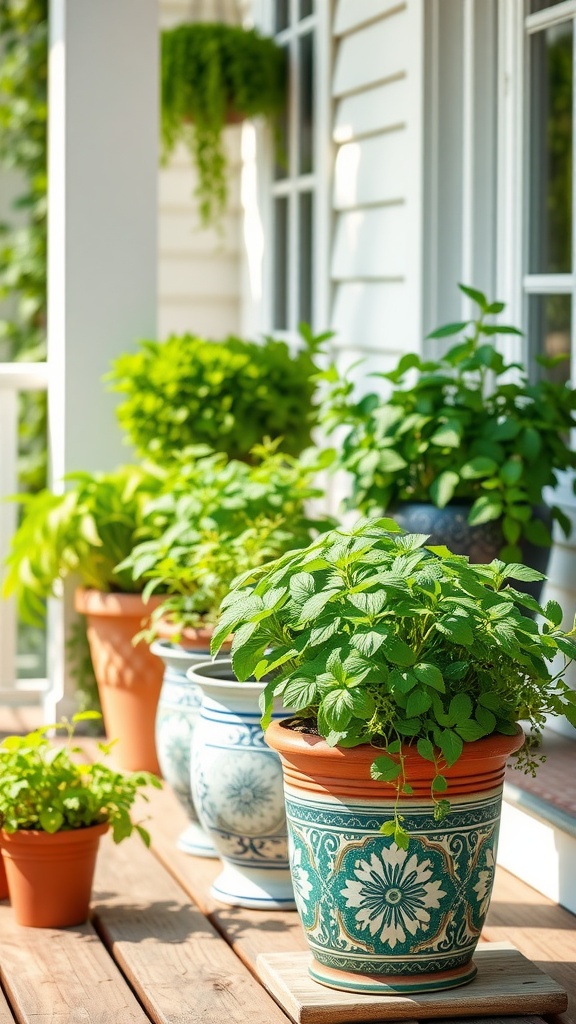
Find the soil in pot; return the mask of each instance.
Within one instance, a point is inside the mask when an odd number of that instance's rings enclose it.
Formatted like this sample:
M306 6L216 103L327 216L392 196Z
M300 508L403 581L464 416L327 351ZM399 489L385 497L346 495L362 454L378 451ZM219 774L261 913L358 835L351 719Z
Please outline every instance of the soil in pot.
M104 823L86 828L58 832L51 835L45 832L24 830L9 834L1 831L0 841L15 919L18 924L30 927L47 927L56 928L77 925L87 920L96 860L100 836L107 831L108 825Z
M280 754L283 763L292 873L297 906L313 957L310 973L319 983L352 992L430 992L464 985L476 975L473 957L489 904L494 874L504 772L507 757L523 743L523 736L492 736L466 745L459 761L445 772L452 809L444 820L436 821L430 789L434 766L406 747L406 772L415 793L401 799L398 808L411 839L407 850L400 848L391 836L381 835L380 826L394 817L395 789L370 779L370 766L378 751L367 745L347 749L329 746L320 737L299 733L274 722L265 733L268 744Z

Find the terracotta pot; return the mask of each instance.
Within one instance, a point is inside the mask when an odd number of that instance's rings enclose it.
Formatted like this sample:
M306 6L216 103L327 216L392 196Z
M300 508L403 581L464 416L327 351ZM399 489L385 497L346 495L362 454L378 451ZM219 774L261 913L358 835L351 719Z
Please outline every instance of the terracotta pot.
M45 832L23 830L10 834L0 831L0 845L8 879L11 901L16 922L24 926L57 928L78 925L87 920L96 859L100 837L109 827L107 822L86 828L49 834Z
M4 866L4 862L0 851L0 901L9 897L7 878Z
M313 956L310 975L324 985L353 992L422 992L452 988L472 980L477 972L472 960L489 904L495 867L502 790L506 760L524 742L520 728L514 737L497 735L466 744L459 761L445 772L452 809L444 821L435 821L430 789L435 767L410 747L405 747L407 776L414 793L399 800L398 808L410 837L408 851L398 848L392 836L381 835L380 826L394 817L395 789L370 778L370 765L380 751L368 744L349 749L330 747L319 737L298 733L275 722L266 730L266 742L280 754L283 766L292 873L297 906Z
M155 630L159 640L171 642L186 650L205 652L209 658L210 644L214 630L214 626L200 627L181 626L165 618L160 618L156 624Z
M139 594L104 593L96 590L79 588L75 596L75 609L86 616L88 641L97 682L107 736L118 741L113 750L114 761L120 769L132 771L145 770L160 774L154 738L156 712L162 683L163 665L150 651L148 644L141 640L135 647L131 640L145 625L151 613L162 601L161 597L153 597L145 604Z

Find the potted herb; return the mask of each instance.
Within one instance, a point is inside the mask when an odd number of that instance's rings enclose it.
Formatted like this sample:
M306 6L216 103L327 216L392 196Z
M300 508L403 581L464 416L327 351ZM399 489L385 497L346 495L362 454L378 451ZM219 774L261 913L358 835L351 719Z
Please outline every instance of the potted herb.
M352 529L328 532L307 547L244 575L232 587L213 638L213 652L233 632L232 663L239 680L273 674L264 691L264 726L268 726L274 697L293 712L294 719L268 727L266 738L284 761L287 814L293 850L292 871L298 907L314 957L312 975L323 983L356 991L426 991L463 984L475 975L472 958L488 906L494 870L504 769L508 756L522 746L516 765L533 772L536 761L518 723L525 719L537 736L548 714L563 715L576 726L576 695L562 679L566 665L576 654L574 634L561 630L562 609L552 600L543 609L515 583L539 578L537 571L499 560L477 566L443 548L426 547L427 536L405 534L392 519L366 519ZM544 617L541 627L525 611L538 612Z
M310 433L317 420L317 410L314 404L316 367L315 357L327 334L315 336L303 325L301 347L293 354L285 342L268 337L261 343L232 336L217 342L191 335L173 336L162 342L143 340L138 351L122 355L114 361L112 371L106 376L112 389L124 396L117 410L120 425L139 454L165 464L174 454L192 445L207 445L214 450L226 452L230 458L249 459L252 448L266 438L282 438L282 450L295 457L311 443Z
M568 536L571 522L559 507L545 508L544 489L557 485L559 472L576 467L576 452L570 448L569 433L575 425L576 390L543 377L531 383L521 365L507 362L492 344L496 335L521 334L516 328L491 322L505 308L501 302L490 303L481 292L461 285L459 289L476 303L479 313L473 321L450 324L431 333L430 339L464 336L439 359L422 358L415 354L404 354L393 371L377 375L389 383L387 398L370 393L358 401L353 398L351 382L340 380L333 369L328 375L331 382L322 415L327 425L347 427L336 464L352 475L350 506L372 516L389 510L405 528L430 533L435 543L446 543L458 553L469 554L472 560L488 562L497 555L507 562L525 561L545 571L554 519ZM544 371L558 360L538 359Z
M316 529L325 529L329 520L308 517L305 503L321 493L313 484L313 476L324 463L315 451L297 460L275 451L272 444L255 449L253 465L225 458L224 454L186 451L164 494L149 504L146 515L153 538L138 544L120 567L122 572L130 571L139 585L145 584L145 599L160 591L164 596L152 614L150 627L143 634L152 644L151 651L165 662L165 672L156 719L156 745L161 769L187 811L191 823L178 841L181 849L199 856L214 856L214 848L199 826L190 790L190 743L201 705L201 689L187 678L187 670L209 657L209 645L219 606L235 576L293 548L306 546Z
M74 575L80 582L75 599L76 609L86 617L88 640L108 735L119 737L113 756L123 769L159 771L154 748L154 722L162 676L161 669L144 642L134 647L131 640L147 620L157 598L145 605L141 595L143 583L135 582L130 572L116 568L132 549L137 540L150 536L143 517L145 505L163 489L163 473L134 466L123 466L111 473L75 473L66 478L70 489L61 494L47 490L20 498L24 507L23 519L11 541L3 590L5 597L15 593L22 619L34 625L42 622L46 598L60 593L62 580Z
M116 772L102 762L85 763L81 749L73 745L74 723L93 717L89 712L54 726L45 726L25 736L8 736L0 745L0 850L7 874L11 901L17 923L37 927L63 927L80 924L87 919L94 871L100 836L111 829L114 842L119 842L136 831L148 845L150 837L141 824L133 822L129 812L142 788L149 784L160 786L158 779L146 773L127 775ZM66 746L48 739L47 733L54 729L62 730L67 736ZM110 748L101 744L98 749L106 756Z
M284 51L269 38L263 37L257 30L221 23L198 22L180 25L162 32L161 49L161 124L165 157L180 140L189 148L198 174L197 194L201 223L205 226L220 223L227 201L227 164L222 133L226 123L237 123L247 118L262 116L273 122L283 110L286 102L286 61Z

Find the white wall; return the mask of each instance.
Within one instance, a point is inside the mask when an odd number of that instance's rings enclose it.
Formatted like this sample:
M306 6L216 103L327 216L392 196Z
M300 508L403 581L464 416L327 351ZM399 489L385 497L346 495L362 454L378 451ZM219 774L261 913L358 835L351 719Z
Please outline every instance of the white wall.
M196 202L193 195L197 179L188 151L180 145L166 166L161 168L159 175L158 242L158 338L163 339L171 333L191 332L217 339L240 330L240 127L229 127L225 131L230 170L230 200L221 235L213 229L206 230L200 226ZM222 3L203 1L201 5L185 0L159 0L159 22L161 27L171 27L199 15L208 16L212 7L215 16L222 17ZM224 14L232 12L228 2Z
M421 344L423 69L423 0L395 3L390 0L337 0L334 21L334 69L332 87L334 106L333 140L336 148L333 189L334 228L330 267L333 286L332 325L339 333L335 344L340 348L342 366L363 354L370 358L363 370L389 369L402 352L418 350Z

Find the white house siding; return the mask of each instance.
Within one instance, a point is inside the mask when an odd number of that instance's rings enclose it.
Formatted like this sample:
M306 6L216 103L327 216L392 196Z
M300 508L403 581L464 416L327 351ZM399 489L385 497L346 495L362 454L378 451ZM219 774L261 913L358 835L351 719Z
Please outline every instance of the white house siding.
M193 195L198 180L186 147L179 146L166 166L160 169L159 179L158 234L158 337L162 339L173 333L190 332L217 339L240 330L240 235L241 215L239 182L240 178L240 126L225 129L230 171L230 199L221 232L200 227L196 201ZM213 0L195 4L188 0L159 0L159 21L161 27L171 27L199 14L206 20L213 14L215 20L222 16L222 5ZM225 4L228 14L233 5Z
M333 139L335 150L333 197L334 226L331 257L332 327L337 331L336 344L342 369L364 355L367 361L356 371L360 387L367 372L389 369L402 352L419 350L421 342L422 192L422 161L423 3L419 0L395 3L385 0L337 0L334 18L334 62L332 94L334 104Z

